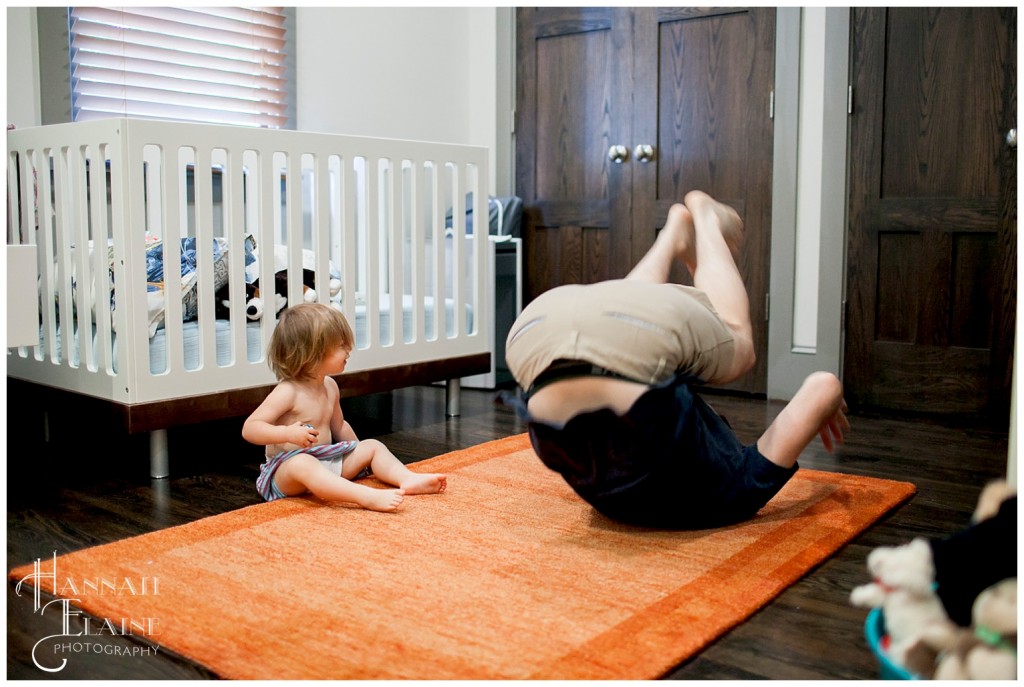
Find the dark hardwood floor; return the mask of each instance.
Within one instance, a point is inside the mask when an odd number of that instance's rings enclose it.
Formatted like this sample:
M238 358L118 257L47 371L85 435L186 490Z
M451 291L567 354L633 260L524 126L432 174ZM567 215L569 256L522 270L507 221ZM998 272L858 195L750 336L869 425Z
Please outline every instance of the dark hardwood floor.
M918 485L916 496L790 588L747 621L666 677L677 679L876 679L877 668L863 638L864 610L850 607L847 596L853 587L866 581L865 557L875 546L905 543L915 536L940 537L965 527L984 484L1005 474L1007 455L1006 424L992 428L945 422L854 415L847 444L831 456L816 441L800 460L804 467L910 481ZM51 420L50 443L40 445L41 420L8 398L7 568L76 550L191 521L260 502L254 488L261 452L240 439L241 420L219 421L170 431L171 477L160 481L148 478L148 446L143 436L114 436L88 418ZM407 463L526 430L510 409L494 402L494 392L463 390L461 417L445 419L442 387L416 387L345 403L346 414L362 437L379 436ZM33 613L31 597L16 597L12 584L8 585L8 679L213 678L207 670L163 651L139 656L74 653L61 673L44 673L32 663L32 647L44 637L62 632L58 619ZM729 420L743 441L753 441L781 409L782 404L717 394L708 399ZM139 646L107 634L105 643L130 648Z

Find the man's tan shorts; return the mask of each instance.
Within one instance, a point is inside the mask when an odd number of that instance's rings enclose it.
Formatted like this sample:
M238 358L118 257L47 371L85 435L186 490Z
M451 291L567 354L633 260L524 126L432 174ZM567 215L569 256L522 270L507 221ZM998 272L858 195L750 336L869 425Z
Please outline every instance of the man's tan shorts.
M696 288L675 284L657 284L636 280L613 280L593 284L560 286L543 293L528 305L514 323L507 340L506 357L510 369L522 389L528 390L538 375L558 359L585 361L639 382L655 384L665 381L677 373L684 373L705 382L718 378L731 368L735 346L732 332L717 314L705 292Z

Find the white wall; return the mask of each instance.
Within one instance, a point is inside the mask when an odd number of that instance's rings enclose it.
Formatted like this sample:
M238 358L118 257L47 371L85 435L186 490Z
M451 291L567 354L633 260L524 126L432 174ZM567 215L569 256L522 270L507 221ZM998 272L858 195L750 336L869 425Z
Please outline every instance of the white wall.
M511 193L511 188L498 188L496 178L506 187L510 182L510 157L506 152L498 162L498 149L507 147L508 131L498 141L498 74L508 74L507 55L499 62L497 51L500 16L504 22L511 13L494 8L464 7L435 8L301 7L296 9L297 129L309 131L433 141L485 146L490 149L492 193Z
M7 7L6 12L7 60L6 123L12 123L19 127L38 126L41 122L38 54L35 7Z

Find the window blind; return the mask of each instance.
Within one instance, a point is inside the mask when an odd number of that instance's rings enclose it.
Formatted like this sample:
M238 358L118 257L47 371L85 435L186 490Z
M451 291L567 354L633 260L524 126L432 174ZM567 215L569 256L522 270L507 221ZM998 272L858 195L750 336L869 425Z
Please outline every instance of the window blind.
M287 121L285 46L285 20L283 8L137 7L116 8L74 7L69 9L69 31L73 121L115 117L149 118L279 128Z

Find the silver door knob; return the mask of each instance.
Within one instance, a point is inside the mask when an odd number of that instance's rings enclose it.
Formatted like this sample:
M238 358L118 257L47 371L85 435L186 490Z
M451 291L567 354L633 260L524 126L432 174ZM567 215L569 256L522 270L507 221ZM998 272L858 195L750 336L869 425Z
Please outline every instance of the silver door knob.
M609 148L608 155L610 160L617 164L623 163L628 157L629 151L624 145L613 145Z
M1011 128L1007 133L1005 139L1007 144L1010 148L1015 149L1017 144L1017 133L1015 128Z
M641 162L648 162L654 159L654 147L648 144L638 144L635 148L634 153L636 158Z

